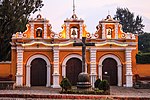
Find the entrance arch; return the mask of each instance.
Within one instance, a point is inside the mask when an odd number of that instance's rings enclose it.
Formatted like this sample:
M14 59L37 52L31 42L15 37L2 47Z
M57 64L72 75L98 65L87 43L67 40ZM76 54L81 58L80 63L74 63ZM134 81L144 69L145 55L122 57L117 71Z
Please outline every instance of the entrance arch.
M35 58L31 63L31 72L30 70L31 74L30 72L31 76L31 86L46 86L47 77L47 73L46 64L45 60L44 60L41 58Z
M81 74L82 70L82 61L80 59L76 58L72 58L68 60L66 64L66 77L68 78L72 85L76 85L76 84L78 80L78 76L80 72Z
M107 54L107 55L102 56L99 61L98 74L100 79L102 79L102 75L103 75L103 67L106 67L102 65L105 63L104 61L108 59L111 59L112 61L115 60L116 63L117 65L117 68L116 69L117 69L117 80L118 80L117 83L118 86L122 86L122 65L120 59L116 56L112 54ZM107 71L106 74L107 74ZM107 61L107 62L109 62ZM103 63L104 62L104 63Z
M117 75L118 77L117 73L117 69L118 71L117 66L117 62L112 58L107 58L103 61L102 66L103 64L102 71L102 77L103 81L104 79L108 81L110 85L115 85L116 86L118 82L118 78Z
M46 64L46 70L47 68L46 75L47 78L46 83L46 87L49 87L50 86L50 82L51 78L50 80L51 76L51 72L50 74L51 70L51 67L49 59L45 56L40 54L36 54L38 55L34 55L29 58L26 64L26 85L27 87L31 87L31 77L30 79L31 75L31 69L32 61L33 61L38 58L40 58L44 60Z
M64 77L65 79L66 75L66 65L68 60L72 58L78 58L81 62L82 60L82 56L77 54L73 54L69 55L63 60L62 65L62 77ZM85 70L87 73L87 62L85 65Z

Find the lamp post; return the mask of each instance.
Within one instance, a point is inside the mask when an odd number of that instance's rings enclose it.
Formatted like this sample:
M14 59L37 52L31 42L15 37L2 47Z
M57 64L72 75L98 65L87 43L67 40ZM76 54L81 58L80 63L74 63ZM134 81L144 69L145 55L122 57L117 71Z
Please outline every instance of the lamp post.
M92 87L91 86L91 85L89 76L87 72L85 72L85 65L86 51L86 46L95 46L95 43L86 43L86 37L82 37L82 42L77 43L73 43L73 46L82 46L82 71L78 76L77 88L80 89L85 89L83 90L87 89L86 90Z

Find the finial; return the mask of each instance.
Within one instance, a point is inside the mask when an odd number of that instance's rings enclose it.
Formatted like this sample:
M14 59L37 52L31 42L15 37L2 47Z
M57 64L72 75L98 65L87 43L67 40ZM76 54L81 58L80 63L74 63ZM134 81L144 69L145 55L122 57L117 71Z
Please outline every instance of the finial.
M75 14L75 0L73 0L73 14Z
M108 9L108 15L110 15L110 11Z
M39 7L38 11L40 15L41 12L41 9Z

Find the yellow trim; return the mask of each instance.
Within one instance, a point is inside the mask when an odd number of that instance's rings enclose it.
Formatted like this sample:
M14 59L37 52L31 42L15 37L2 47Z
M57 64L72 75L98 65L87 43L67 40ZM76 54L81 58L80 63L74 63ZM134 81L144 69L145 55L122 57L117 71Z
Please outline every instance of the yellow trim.
M22 44L22 46L30 46L36 44L42 44L46 46L66 46L74 43L75 42L71 42L64 44L50 44L39 41L37 41L35 42L26 44Z
M127 44L120 44L113 42L107 42L105 43L99 44L95 44L95 46L103 46L109 44L111 44L119 46L124 46L124 47L129 45Z

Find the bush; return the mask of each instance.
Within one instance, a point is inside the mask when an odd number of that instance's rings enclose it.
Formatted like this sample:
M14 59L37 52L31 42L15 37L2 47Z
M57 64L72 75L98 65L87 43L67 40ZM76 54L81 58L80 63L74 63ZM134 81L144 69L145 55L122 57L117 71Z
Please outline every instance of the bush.
M71 85L70 81L66 78L63 78L63 79L60 84L61 88L62 86L62 92L64 88L65 92L66 91L69 89L71 89Z
M105 90L110 90L110 86L107 80L102 80L98 86L99 90L102 90L107 91Z
M150 53L140 53L136 55L136 63L141 64L150 64Z
M91 90L87 91L73 90L67 90L69 91L64 91L63 93L62 91L59 93L68 94L85 94L89 95L87 94L98 95L108 95L110 93L107 93L102 90L95 90L97 91Z
M94 84L94 87L97 88L98 88L99 85L101 81L101 79L97 79Z

